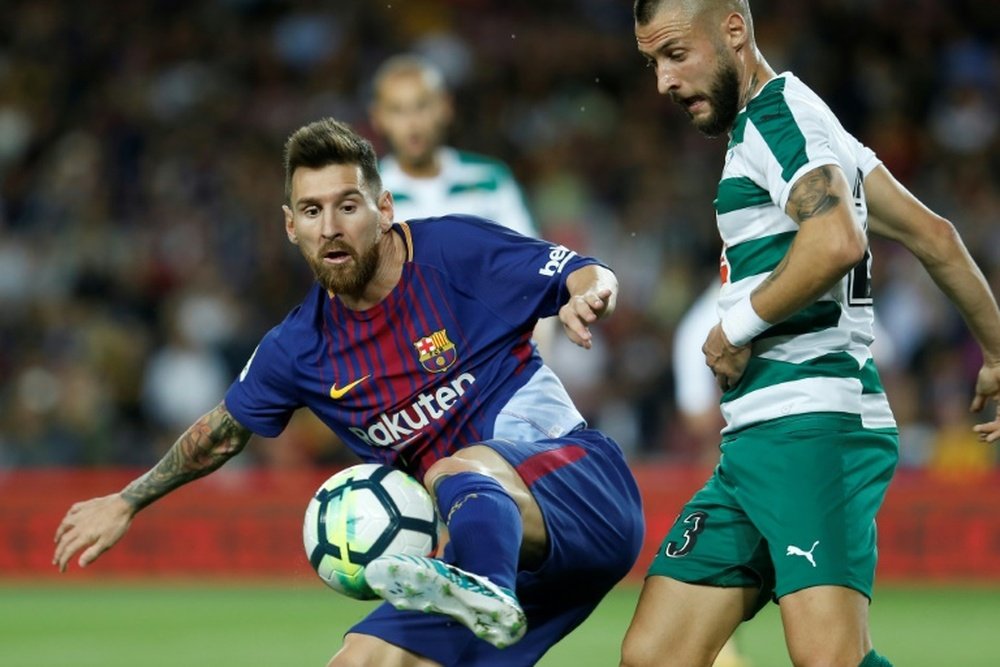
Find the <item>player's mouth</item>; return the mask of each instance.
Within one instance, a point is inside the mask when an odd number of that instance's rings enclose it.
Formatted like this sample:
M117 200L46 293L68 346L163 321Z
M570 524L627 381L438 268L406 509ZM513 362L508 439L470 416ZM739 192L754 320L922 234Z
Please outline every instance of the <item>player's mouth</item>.
M710 107L710 102L706 97L699 95L681 99L678 101L686 110L688 114L692 117L709 111Z
M324 264L329 265L341 265L353 260L353 254L348 251L331 249L321 253L321 258Z

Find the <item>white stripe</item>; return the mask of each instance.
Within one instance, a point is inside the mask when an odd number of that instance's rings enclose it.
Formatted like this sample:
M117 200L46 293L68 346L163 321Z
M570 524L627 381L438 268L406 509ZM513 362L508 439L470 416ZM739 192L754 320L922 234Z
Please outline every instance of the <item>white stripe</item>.
M798 230L798 225L782 211L771 205L739 209L717 215L717 221L720 228L731 230L727 237L727 246L734 246L746 241L786 232L794 232Z
M858 366L859 370L870 355L868 349L855 349L849 332L837 327L820 331L796 335L771 337L754 343L753 350L755 356L772 360L800 364L831 353L848 352L857 359L861 358Z
M884 392L877 394L865 394L861 396L862 408L862 425L866 428L874 429L891 428L896 428L896 423L892 413L890 405Z
M721 404L721 409L728 425L721 432L725 433L760 422L792 415L819 412L839 412L862 415L861 384L858 379L819 377L798 380L761 388L739 398Z

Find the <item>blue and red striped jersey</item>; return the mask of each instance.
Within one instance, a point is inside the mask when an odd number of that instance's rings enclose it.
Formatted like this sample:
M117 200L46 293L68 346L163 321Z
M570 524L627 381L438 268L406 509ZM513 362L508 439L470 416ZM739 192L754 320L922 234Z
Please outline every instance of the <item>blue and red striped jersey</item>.
M226 406L236 420L259 435L274 436L282 432L296 408L308 407L364 461L390 463L420 477L433 462L469 445L494 437L517 441L559 437L585 424L561 383L540 358L530 337L537 319L554 315L567 299L566 277L579 267L600 262L559 245L527 237L490 222L469 216L454 215L394 224L391 232L401 235L409 253L398 284L382 302L364 311L350 310L316 283L303 301L283 322L267 333L225 396Z

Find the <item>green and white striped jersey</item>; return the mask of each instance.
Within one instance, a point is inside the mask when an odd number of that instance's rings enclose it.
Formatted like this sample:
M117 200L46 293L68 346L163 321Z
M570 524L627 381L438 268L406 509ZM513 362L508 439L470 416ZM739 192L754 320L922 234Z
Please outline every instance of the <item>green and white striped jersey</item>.
M855 210L859 221L867 227L867 208L863 186L864 177L880 163L874 153L846 131L826 104L793 74L785 73L769 81L737 116L730 138L715 205L723 247L720 266L723 282L719 298L719 316L757 287L785 256L799 227L784 211L793 185L804 174L822 165L839 165L853 188ZM723 433L790 415L821 412L858 414L865 428L895 428L895 423L870 351L873 335L873 313L870 285L871 256L869 251L862 262L819 300L753 338L752 355L742 380L722 397L721 406L727 423Z
M458 213L478 216L505 226L528 236L537 237L535 225L525 205L522 193L509 168L499 160L443 146L438 153L441 170L438 176L430 178L415 178L405 173L391 154L380 161L380 170L384 187L393 194L395 206L395 220L400 221Z

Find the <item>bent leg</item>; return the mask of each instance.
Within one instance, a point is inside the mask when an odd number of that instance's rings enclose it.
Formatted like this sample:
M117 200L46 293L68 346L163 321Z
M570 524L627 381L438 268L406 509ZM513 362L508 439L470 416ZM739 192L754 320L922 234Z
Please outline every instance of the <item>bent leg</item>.
M783 596L779 602L788 650L793 664L797 667L821 666L826 667L857 667L873 648L868 628L869 600L861 593L849 588L838 586L814 586Z
M723 646L739 624L756 610L759 591L754 588L705 586L686 583L668 577L650 576L645 581L633 619L623 641L621 663L622 667L658 666L663 667L710 667Z
M374 636L356 633L349 633L345 636L342 648L334 655L328 663L328 667L440 667L439 663L430 660Z
M438 486L450 477L464 473L474 473L488 477L500 484L516 505L520 516L522 534L519 538L520 559L522 567L531 567L539 562L545 553L547 541L546 529L539 506L527 486L508 461L493 449L484 445L475 445L460 450L451 456L433 463L423 481L438 502ZM450 512L450 508L442 508L442 512Z

